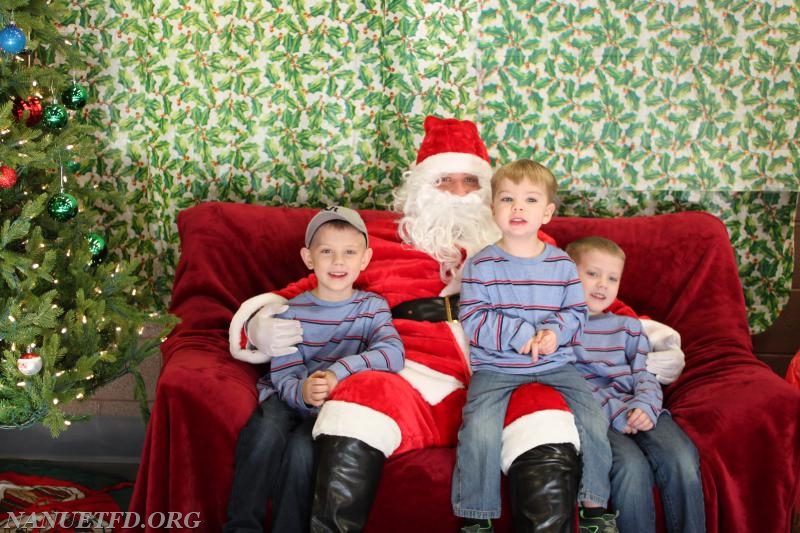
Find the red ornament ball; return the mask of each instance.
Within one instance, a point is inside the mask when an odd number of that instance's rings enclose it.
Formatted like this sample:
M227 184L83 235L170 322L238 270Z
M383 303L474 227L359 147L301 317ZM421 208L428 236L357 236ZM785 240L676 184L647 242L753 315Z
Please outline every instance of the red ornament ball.
M13 187L17 181L17 175L14 169L4 165L0 166L0 189L7 189Z
M43 108L40 99L34 96L31 96L26 99L18 98L20 97L15 98L12 110L13 115L17 121L21 121L25 111L28 111L28 117L25 123L30 127L34 127L41 121Z

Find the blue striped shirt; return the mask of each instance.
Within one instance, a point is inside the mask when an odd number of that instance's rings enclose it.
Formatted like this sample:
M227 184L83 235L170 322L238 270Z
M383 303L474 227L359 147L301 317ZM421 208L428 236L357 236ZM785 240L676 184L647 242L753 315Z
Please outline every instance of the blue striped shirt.
M519 258L509 254L496 245L490 245L467 260L463 271L459 318L470 342L470 360L473 371L488 370L505 373L526 374L550 370L575 361L573 346L584 325L588 311L575 264L562 249L546 244L543 252L534 258ZM518 351L542 328L555 331L558 347L554 353L541 356L537 363L533 363L530 354L522 355Z
M600 402L614 429L620 431L626 426L628 410L638 408L645 412L654 424L662 410L663 399L661 387L655 376L646 370L646 355L651 350L649 341L642 329L640 321L635 318L606 313L589 317L579 344L575 349L577 357L576 367L587 381L595 397Z
M375 293L357 290L349 300L333 302L319 300L310 292L302 293L288 302L289 309L277 317L300 320L303 330L303 339L295 353L274 358L271 362L270 380L279 397L290 406L306 414L317 414L318 408L306 405L302 397L302 382L317 370L328 370L334 373L339 381L363 370L398 372L404 367L404 347L392 322L390 309L386 301Z

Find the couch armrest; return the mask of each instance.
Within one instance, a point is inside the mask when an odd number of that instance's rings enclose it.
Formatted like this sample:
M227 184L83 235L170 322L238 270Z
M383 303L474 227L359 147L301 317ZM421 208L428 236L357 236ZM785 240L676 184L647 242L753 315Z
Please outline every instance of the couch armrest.
M158 512L200 513L198 532L217 532L223 522L234 469L234 452L239 432L249 418L257 402L255 383L259 375L259 367L233 360L227 350L227 343L200 337L194 337L164 344L170 355L158 380L155 400L130 509L143 516Z

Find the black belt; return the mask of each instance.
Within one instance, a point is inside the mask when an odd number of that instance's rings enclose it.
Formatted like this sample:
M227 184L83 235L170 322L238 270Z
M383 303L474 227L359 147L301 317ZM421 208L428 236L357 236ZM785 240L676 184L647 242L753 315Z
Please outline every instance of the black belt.
M399 304L392 308L392 317L396 319L405 319L419 321L423 321L438 322L443 321L454 322L458 320L459 295L455 294L450 296L440 297L421 298L408 301Z

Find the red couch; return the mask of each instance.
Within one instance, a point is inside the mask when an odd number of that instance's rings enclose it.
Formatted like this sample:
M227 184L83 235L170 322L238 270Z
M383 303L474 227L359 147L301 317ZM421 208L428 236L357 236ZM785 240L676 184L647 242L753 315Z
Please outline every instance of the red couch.
M753 356L741 286L727 232L720 221L706 213L688 213L618 219L557 218L544 228L562 246L579 236L596 233L617 241L629 255L620 297L636 310L675 327L682 335L687 367L679 380L665 389L666 405L700 450L708 532L789 532L792 508L800 483L800 394ZM223 521L232 477L235 441L256 403L255 382L262 369L232 359L228 350L228 324L242 300L261 292L280 288L306 274L299 255L306 223L316 210L207 202L179 213L178 221L182 249L174 283L171 310L183 320L162 346L163 365L130 510L142 516L157 512L200 513L198 531L217 533ZM425 449L388 460L367 530L372 532L413 531L445 532L458 530L449 505L450 476L454 461L454 449ZM396 216L387 212L363 211L364 219ZM509 532L511 523L505 515L496 529Z

